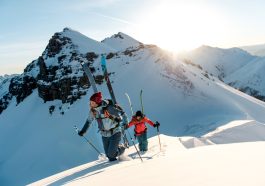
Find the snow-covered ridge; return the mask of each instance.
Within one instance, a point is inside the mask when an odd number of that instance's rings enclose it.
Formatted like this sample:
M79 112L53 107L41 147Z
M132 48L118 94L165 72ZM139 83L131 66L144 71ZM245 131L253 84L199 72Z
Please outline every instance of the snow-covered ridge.
M231 86L259 99L265 101L265 85L263 76L264 72L264 58L262 57L254 56L241 49L237 48L225 49L215 48L207 46L203 46L199 48L185 54L181 55L181 58L184 58L185 60L198 65L202 67L202 69L213 75Z
M238 48L224 49L219 48L215 48L208 46L202 46L192 51L185 54L183 54L182 58L185 58L190 60L194 63L202 66L204 70L222 79L228 75L236 71L242 67L247 64L256 57L251 55L250 54L243 50Z
M132 48L136 48L140 46L138 45L142 45L142 43L127 35L121 32L117 33L112 36L101 41L101 43L103 43L119 51L121 51L126 50L126 49L131 47Z
M104 53L115 52L115 49L111 47L111 45L109 46L87 37L79 32L74 30L70 28L65 28L61 34L64 37L70 38L73 44L77 46L80 53L86 54L87 52Z
M253 55L264 57L265 55L265 44L257 44L259 45L244 46L238 48L241 48L246 51L247 51Z
M234 73L228 76L224 79L225 82L234 87L241 90L242 91L259 99L265 101L265 81L264 77L265 63L265 57L261 58L258 58L252 61Z

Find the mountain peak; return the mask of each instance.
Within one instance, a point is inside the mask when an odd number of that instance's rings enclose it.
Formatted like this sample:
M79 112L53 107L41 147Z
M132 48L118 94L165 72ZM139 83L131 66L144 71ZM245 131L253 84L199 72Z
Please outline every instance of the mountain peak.
M119 33L112 35L112 36L101 41L101 43L103 43L107 45L112 47L117 50L124 50L131 47L138 47L138 46L143 44L130 36L124 33L120 32L117 32Z
M63 30L63 32L74 31L74 30L69 27L65 27Z
M68 27L67 27L63 29L63 32L59 33L64 37L69 38L72 42L78 48L79 52L84 53L90 52L101 53L105 53L115 51L110 47L105 45L105 44L88 37L79 32L72 29Z

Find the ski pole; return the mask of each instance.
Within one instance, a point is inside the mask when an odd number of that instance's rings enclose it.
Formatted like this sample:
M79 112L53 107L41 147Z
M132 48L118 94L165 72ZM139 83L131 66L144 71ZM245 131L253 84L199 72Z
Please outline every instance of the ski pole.
M128 140L125 132L123 128L122 131L122 135L124 143L126 148L129 148L129 141Z
M85 139L85 141L91 145L96 152L100 155L102 155L102 153L94 146L92 142L90 142L85 136L81 136ZM79 130L77 127L77 126L74 126L75 129L78 134Z
M161 144L160 137L159 126L155 127L157 128L157 133L159 141L160 149L160 153L161 151ZM159 123L157 122L156 122L157 124Z
M129 131L127 130L128 133L130 138L131 138L131 140L134 146L136 151L142 162L143 162L143 160L140 154L138 149L137 148L133 139Z
M143 90L141 90L140 93L140 99L142 112L144 115L144 110L143 99L142 94L143 96Z

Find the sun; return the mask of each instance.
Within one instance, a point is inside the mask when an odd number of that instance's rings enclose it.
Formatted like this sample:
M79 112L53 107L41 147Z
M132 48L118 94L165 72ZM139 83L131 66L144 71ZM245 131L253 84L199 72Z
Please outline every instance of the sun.
M189 50L197 47L204 44L213 44L218 41L222 40L225 36L224 27L225 25L224 18L221 17L215 9L202 4L188 3L179 3L179 1L173 1L170 3L162 3L155 7L151 9L143 15L138 28L139 37L148 42L156 44L161 47L168 50L175 51Z

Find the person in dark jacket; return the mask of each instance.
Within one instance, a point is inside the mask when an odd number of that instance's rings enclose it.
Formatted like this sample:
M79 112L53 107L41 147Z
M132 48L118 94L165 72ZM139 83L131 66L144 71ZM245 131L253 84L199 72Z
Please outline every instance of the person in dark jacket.
M132 119L127 126L127 128L132 127L130 126L135 126L134 133L135 131L135 136L136 136L139 143L139 150L142 152L146 152L148 149L147 130L147 128L145 124L146 123L154 127L159 127L160 124L158 123L154 123L149 119L146 116L145 117L141 111L137 111L135 115L132 118Z
M112 104L112 100L103 100L101 92L93 94L90 98L90 110L89 115L82 129L77 133L81 136L83 136L90 126L93 120L98 120L98 127L100 132L102 136L103 145L105 153L109 160L109 161L113 161L117 160L117 157L122 155L125 150L124 144L120 144L122 133L121 133L123 125L128 125L128 120L126 114L120 106Z

